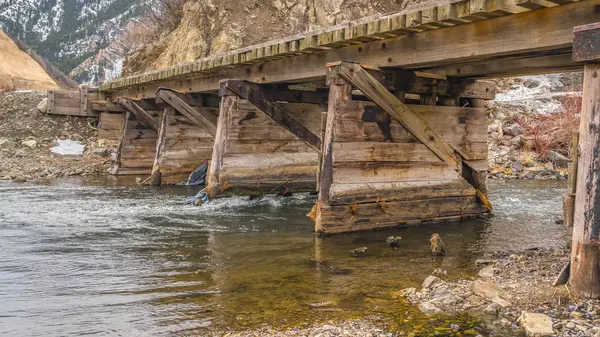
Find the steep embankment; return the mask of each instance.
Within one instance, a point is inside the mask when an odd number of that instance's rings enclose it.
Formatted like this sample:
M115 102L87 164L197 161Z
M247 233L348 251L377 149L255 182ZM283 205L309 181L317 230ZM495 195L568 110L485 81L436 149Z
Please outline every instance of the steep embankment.
M399 11L409 6L414 6L427 1L414 0L379 1L341 0L257 0L243 2L228 0L188 0L184 7L182 21L175 30L158 41L144 46L128 55L124 65L124 76L162 68L239 48L342 23L378 14L385 14Z
M0 91L5 90L44 90L55 89L59 86L32 57L20 50L18 46L0 28Z

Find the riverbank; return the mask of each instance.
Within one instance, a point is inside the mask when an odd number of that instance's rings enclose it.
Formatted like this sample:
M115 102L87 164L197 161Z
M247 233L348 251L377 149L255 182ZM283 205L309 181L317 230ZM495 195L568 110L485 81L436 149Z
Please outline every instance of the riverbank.
M266 327L252 331L234 332L213 332L212 336L235 337L250 336L254 337L345 336L383 337L402 336L514 336L531 336L600 337L600 300L579 300L573 297L566 285L553 286L556 277L570 259L569 249L553 249L535 248L517 252L496 252L487 254L475 262L481 270L476 277L454 281L445 281L446 270L441 269L424 280L422 289L408 288L389 294L393 298L404 297L422 312L432 324L417 324L413 317L400 321L384 317L373 316L357 319L323 323L282 330ZM460 326L466 314L478 323L470 326ZM414 326L407 328L407 321Z
M115 143L98 139L97 124L97 119L76 117L49 115L39 112L38 106L47 96L46 91L22 91L18 92L0 92L0 180L11 180L16 182L53 180L64 177L101 175L105 174L111 162L111 153L117 148Z

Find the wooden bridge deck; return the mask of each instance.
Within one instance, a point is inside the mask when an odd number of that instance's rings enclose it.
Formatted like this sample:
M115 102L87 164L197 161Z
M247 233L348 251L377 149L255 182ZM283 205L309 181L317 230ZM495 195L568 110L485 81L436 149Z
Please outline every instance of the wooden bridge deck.
M218 90L219 80L228 78L243 79L257 83L294 83L324 80L326 63L342 60L349 60L383 68L398 68L428 71L455 77L489 77L581 69L571 58L573 27L599 21L600 15L595 9L599 1L545 0L470 0L451 3L407 13L401 13L331 28L327 30L272 42L202 59L168 68L109 82L99 88L103 93L149 99L160 86L183 92L212 92Z

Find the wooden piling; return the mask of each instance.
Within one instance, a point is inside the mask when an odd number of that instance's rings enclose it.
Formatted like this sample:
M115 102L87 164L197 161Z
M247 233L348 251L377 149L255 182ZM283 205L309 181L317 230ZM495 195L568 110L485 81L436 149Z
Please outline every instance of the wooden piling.
M576 198L573 233L571 267L569 283L577 295L588 298L600 298L600 173L600 133L600 23L575 28L573 52L574 61L586 62L584 69L583 98L579 135L579 153Z
M576 185L577 183L578 152L579 132L574 132L572 140L571 159L571 163L568 164L568 193L562 196L563 213L564 221L564 225L567 227L572 227L573 225L575 208Z

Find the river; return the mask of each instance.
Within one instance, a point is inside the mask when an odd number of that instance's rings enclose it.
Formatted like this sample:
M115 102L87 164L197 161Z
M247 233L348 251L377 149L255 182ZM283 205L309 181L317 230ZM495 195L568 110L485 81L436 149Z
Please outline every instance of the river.
M256 199L236 198L221 199L200 207L185 205L183 200L195 191L177 187L163 188L139 187L127 182L104 178L66 181L45 185L14 184L0 181L0 336L163 336L194 333L227 327L236 329L253 328L265 324L288 326L308 321L405 310L396 303L379 300L391 292L420 284L435 268L445 267L451 280L477 273L473 263L483 252L538 247L564 247L568 231L554 221L562 215L560 196L566 192L564 181L492 181L489 189L496 216L487 219L314 238L312 222L305 216L316 200L308 195ZM444 259L432 259L428 251L428 237L437 232L445 240L448 254ZM387 247L384 240L391 235L403 236L402 247L396 250ZM349 250L362 246L369 247L365 258L351 258Z

